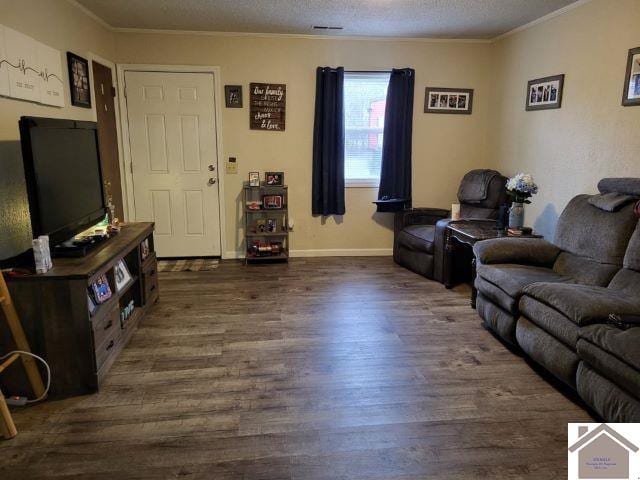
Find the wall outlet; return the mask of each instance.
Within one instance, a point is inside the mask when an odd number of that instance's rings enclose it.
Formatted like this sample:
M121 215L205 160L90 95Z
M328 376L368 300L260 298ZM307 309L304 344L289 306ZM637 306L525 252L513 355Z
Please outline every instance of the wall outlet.
M229 174L237 174L238 172L238 167L236 157L229 157L227 162L226 163L226 173Z

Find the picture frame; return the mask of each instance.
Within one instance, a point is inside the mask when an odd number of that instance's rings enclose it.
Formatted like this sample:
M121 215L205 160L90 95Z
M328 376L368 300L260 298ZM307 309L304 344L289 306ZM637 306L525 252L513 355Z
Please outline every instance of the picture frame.
M249 172L249 186L254 187L259 187L260 185L260 173L258 172Z
M283 209L283 195L269 195L263 197L263 209Z
M226 108L243 108L243 98L242 85L225 85L225 104Z
M92 316L95 314L97 307L95 303L92 298L91 293L90 295L87 291L87 295L88 307L89 315Z
M114 267L114 274L116 289L117 292L121 292L131 281L132 277L128 269L125 261L122 258Z
M95 282L91 285L91 289L93 296L94 302L97 304L101 304L105 302L112 297L112 293L111 288L107 279L106 275L102 274L104 275L99 276Z
M628 55L626 72L625 77L625 82L623 87L622 102L622 106L640 106L640 47L629 49Z
M72 105L78 107L90 109L92 105L91 102L91 93L89 69L89 64L87 60L71 52L67 52L68 71L70 86L70 96Z
M456 114L471 115L473 110L473 103L474 89L460 88L432 87L425 87L424 113L447 114Z
M565 74L560 74L531 80L527 82L526 101L526 111L531 111L555 109L561 109Z
M270 186L284 186L284 172L265 172L265 185Z
M277 219L269 218L266 222L266 231L269 233L276 233L277 231Z

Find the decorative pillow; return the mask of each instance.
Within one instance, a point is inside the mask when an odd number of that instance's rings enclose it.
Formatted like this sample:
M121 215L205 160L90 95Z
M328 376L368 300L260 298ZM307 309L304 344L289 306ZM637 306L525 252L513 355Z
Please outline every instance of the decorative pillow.
M637 200L637 197L629 195L613 192L608 193L598 194L589 198L588 202L595 207L608 212L614 212L619 210L626 205Z

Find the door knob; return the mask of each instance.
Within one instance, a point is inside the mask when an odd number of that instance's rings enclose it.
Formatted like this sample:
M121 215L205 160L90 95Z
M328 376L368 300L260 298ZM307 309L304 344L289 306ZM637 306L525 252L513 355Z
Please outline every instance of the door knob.
M208 183L209 186L214 185L216 183L216 179L214 178L209 178Z
M215 170L215 166L213 165L208 165L208 167L209 171L213 171Z

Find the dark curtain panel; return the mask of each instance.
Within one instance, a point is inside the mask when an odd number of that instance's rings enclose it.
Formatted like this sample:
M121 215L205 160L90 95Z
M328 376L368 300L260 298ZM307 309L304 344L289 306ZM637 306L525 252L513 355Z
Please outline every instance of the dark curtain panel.
M343 94L344 70L341 66L337 69L317 67L313 157L312 214L317 215L341 215L345 213L344 189L344 107Z
M412 161L412 129L415 71L409 68L404 69L393 69L391 75L387 94L380 184L378 196L378 200L395 199L406 199L405 206L411 207Z

